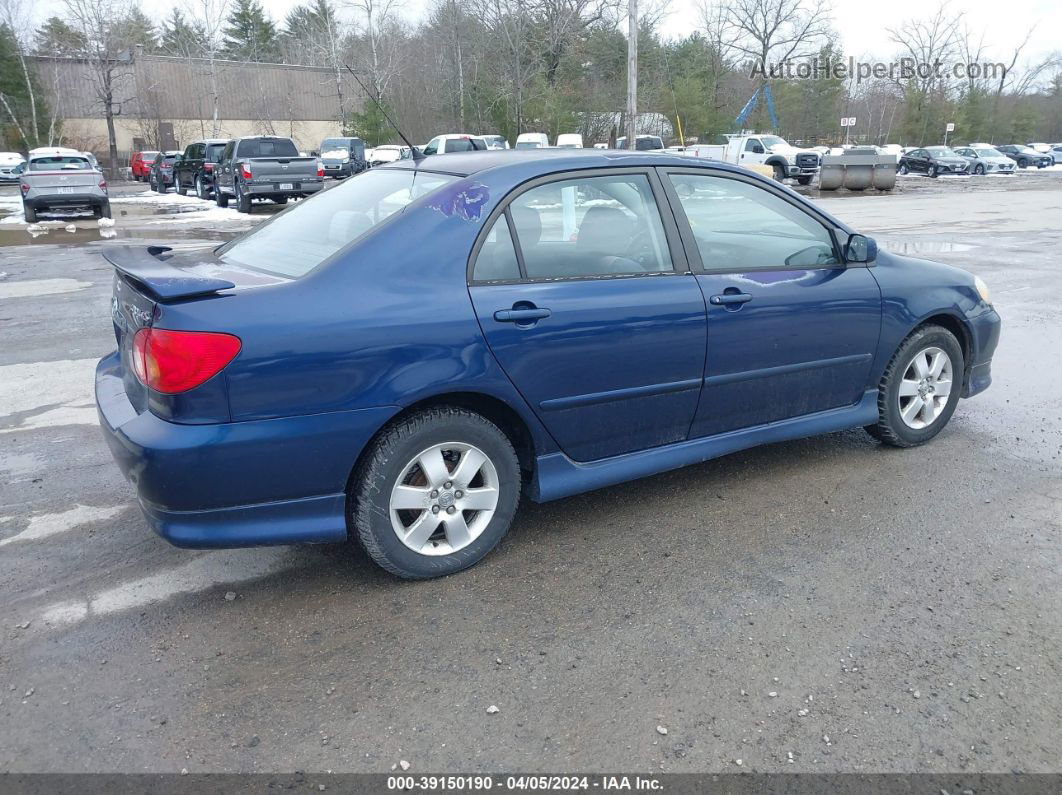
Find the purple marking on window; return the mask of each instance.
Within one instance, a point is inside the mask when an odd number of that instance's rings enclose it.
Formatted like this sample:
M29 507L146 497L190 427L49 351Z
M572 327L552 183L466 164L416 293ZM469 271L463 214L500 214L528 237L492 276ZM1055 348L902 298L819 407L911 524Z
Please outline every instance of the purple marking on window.
M489 189L483 184L466 181L462 181L440 190L426 205L448 217L457 216L466 221L476 221L480 220L483 209L490 197Z

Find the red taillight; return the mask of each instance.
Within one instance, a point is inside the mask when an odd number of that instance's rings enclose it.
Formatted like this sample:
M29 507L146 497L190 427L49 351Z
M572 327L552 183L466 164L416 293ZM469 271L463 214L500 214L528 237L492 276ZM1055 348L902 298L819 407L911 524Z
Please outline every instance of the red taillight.
M29 193L30 187L28 184L29 183L22 182L21 184L20 182L20 189L23 194Z
M209 332L172 331L163 329L141 328L133 339L133 368L138 379L150 389L167 394L185 392L202 384L218 373L231 362L239 352L242 344L239 338L229 334Z
M324 177L325 172L323 163L320 159L317 162L317 177Z
M205 164L204 165L204 171L208 173L209 173L213 172L214 168L214 164L212 163L207 163Z
M98 187L102 190L106 191L107 187L107 184L105 179L101 179L98 184Z
M242 175L243 178L248 180L252 178L252 172L248 164L241 165Z

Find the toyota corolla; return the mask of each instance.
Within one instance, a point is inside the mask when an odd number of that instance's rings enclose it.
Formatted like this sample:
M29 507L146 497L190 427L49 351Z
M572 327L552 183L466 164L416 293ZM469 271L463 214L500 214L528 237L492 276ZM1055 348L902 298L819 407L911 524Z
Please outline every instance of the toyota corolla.
M862 426L882 444L914 448L943 430L960 400L987 389L1001 322L980 279L955 267L893 255L786 187L729 164L642 152L542 150L441 155L397 162L351 178L212 251L179 253L160 247L124 247L105 253L115 270L111 312L118 348L97 366L96 393L103 432L154 530L181 547L223 547L357 539L376 563L404 578L427 578L460 571L483 558L509 530L521 496L543 502L700 462L760 444Z

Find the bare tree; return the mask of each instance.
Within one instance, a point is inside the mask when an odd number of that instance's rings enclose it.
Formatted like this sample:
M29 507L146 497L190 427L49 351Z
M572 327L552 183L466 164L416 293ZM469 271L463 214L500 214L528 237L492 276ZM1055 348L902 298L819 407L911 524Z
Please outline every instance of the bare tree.
M829 38L831 31L831 10L827 0L724 0L720 21L734 37L730 46L766 70L773 64L781 64L810 57L816 54Z
M130 0L63 0L72 23L85 39L84 59L87 66L95 97L101 108L106 122L111 175L116 174L118 162L115 118L123 114L123 106L133 99L131 85L133 52L125 39L122 23L131 9Z
M397 44L400 37L400 25L396 15L400 7L400 0L350 0L346 5L355 12L359 36L367 48L367 57L360 59L362 70L368 74L375 98L385 98L391 83L398 71Z
M224 31L230 8L230 0L184 0L186 13L195 21L202 33L201 55L204 62L209 86L209 97L211 101L211 130L210 137L218 137L221 131L219 110L220 96L220 72L223 60L221 56L224 48Z

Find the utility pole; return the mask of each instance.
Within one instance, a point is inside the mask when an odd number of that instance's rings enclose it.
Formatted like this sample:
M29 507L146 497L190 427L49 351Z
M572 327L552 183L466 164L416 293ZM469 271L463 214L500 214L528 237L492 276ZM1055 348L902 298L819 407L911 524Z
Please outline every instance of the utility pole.
M636 147L637 88L638 71L637 56L638 22L637 0L628 0L628 76L626 117L626 148L633 151Z

